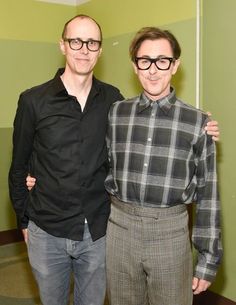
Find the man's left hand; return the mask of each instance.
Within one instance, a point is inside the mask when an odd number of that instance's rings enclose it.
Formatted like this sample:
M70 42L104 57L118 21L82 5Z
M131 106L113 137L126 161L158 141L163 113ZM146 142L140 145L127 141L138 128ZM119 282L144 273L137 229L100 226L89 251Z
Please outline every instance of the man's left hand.
M206 291L211 284L212 283L203 279L201 279L194 277L192 283L193 294L196 295L204 291Z
M210 121L209 121L205 127L205 129L208 135L212 135L212 139L215 141L219 141L219 137L220 133L219 131L218 122L214 120ZM209 113L208 111L207 113L210 118L211 114L210 111Z

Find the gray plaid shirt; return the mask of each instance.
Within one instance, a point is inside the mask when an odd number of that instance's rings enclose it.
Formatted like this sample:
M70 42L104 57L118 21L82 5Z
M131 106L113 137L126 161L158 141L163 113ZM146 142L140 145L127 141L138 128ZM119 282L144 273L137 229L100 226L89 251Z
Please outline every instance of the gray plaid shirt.
M193 243L198 252L198 261L196 267L195 276L212 282L215 276L222 254L220 235L220 210L217 185L215 144L211 136L206 135L204 128L208 119L207 115L201 111L177 99L173 87L170 94L157 102L150 101L144 94L134 98L117 102L110 108L108 132L108 146L111 165L111 171L105 183L107 191L122 201L134 203L141 206L160 207L168 207L178 204L185 204L196 202L196 217L193 232Z

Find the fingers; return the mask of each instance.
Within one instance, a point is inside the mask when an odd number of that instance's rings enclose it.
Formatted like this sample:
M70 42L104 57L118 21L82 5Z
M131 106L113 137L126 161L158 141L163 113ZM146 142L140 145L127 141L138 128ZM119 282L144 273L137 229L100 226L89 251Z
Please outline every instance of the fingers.
M207 114L209 117L212 116L211 112L207 111Z
M219 141L220 137L219 139L220 133L217 128L210 127L212 128L210 129L209 129L205 127L205 131L206 130L208 135L211 135L214 141Z
M196 295L204 291L206 291L211 284L210 282L202 279L197 279L199 278L194 277L192 283L193 294Z
M214 141L219 141L219 137L220 133L219 130L218 123L217 121L209 121L205 127L205 131L206 131L208 135L211 135Z
M207 127L209 127L216 130L219 130L218 123L218 121L214 121L212 120L207 122Z
M35 183L36 180L37 179L28 175L26 178L26 182L29 183Z
M29 191L33 188L36 182L36 178L32 177L28 175L26 178L26 184Z
M22 233L24 238L25 243L27 243L28 239L28 229L22 229Z
M219 141L220 140L219 135L219 133L217 136L213 136L212 139L215 141Z

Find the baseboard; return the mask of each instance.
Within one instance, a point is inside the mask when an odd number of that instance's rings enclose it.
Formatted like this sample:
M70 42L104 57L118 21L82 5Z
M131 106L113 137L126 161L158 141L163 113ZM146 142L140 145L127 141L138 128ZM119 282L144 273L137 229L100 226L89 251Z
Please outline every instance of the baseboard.
M217 294L209 290L205 292L200 294L201 295L194 296L194 298L193 305L236 305L236 302L233 301Z
M13 229L11 230L1 231L0 234L0 245L3 245L17 242L22 241L23 241L23 236L21 231L17 229Z

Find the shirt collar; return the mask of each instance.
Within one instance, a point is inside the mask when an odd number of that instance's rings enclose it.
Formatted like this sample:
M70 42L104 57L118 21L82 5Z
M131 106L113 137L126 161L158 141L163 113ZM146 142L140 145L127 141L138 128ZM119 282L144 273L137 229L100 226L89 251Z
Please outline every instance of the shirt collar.
M175 90L172 86L168 95L158 100L154 101L150 99L146 96L144 92L141 94L140 99L138 105L138 112L141 112L148 107L153 105L154 103L158 103L158 105L167 115L172 105L174 105L176 101L176 95Z
M61 75L64 73L65 69L63 68L59 68L54 77L53 82L53 90L54 88L55 95L59 96L63 96L68 95L68 94L64 85L61 79ZM90 93L90 95L95 96L100 90L99 82L93 75L93 80L92 87Z
M67 95L67 92L62 81L60 76L64 73L64 68L59 68L61 69L58 69L53 79L53 82L52 87L56 96L62 96Z

